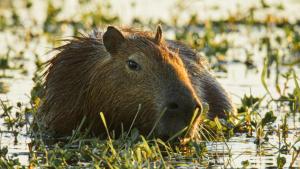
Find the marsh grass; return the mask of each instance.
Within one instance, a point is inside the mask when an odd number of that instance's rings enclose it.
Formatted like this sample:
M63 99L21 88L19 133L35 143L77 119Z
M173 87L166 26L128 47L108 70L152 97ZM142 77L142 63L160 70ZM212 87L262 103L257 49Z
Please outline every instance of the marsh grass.
M153 137L153 132L159 121L155 123L151 132L146 136L141 135L137 129L133 127L142 105L139 105L137 112L128 131L123 131L120 137L116 138L113 133L109 132L106 125L106 139L88 136L89 127L85 130L81 129L86 118L83 118L80 124L69 137L58 139L47 137L39 130L32 131L31 122L42 99L43 92L42 75L44 68L40 54L35 51L30 51L36 67L33 76L34 85L31 91L29 104L13 103L14 100L1 100L1 121L0 140L6 135L10 135L14 144L20 143L20 138L24 137L32 139L28 146L28 164L21 163L18 157L9 153L9 147L0 141L0 168L69 168L73 167L82 168L141 168L214 167L233 168L240 166L245 168L254 166L250 159L242 161L240 165L235 166L234 161L248 152L242 152L236 155L237 148L230 146L231 138L245 136L253 140L246 142L257 145L257 156L263 156L267 153L264 147L268 146L276 152L271 155L276 157L276 163L271 166L279 168L290 167L299 167L300 146L299 126L294 126L299 123L300 102L299 67L300 62L299 55L300 43L299 19L295 22L291 22L286 18L271 14L263 20L256 19L254 14L266 9L286 10L284 4L269 4L265 1L260 1L259 7L251 7L244 11L238 7L235 13L230 13L226 19L201 21L197 14L191 14L190 18L182 24L179 23L180 14L187 9L183 1L179 1L176 7L180 12L175 13L170 22L159 21L168 31L176 28L175 38L189 44L196 50L205 54L212 65L213 70L227 73L228 63L240 63L245 65L249 71L255 70L260 73L261 84L265 90L265 94L261 96L246 94L240 99L240 103L237 107L237 114L230 114L227 120L215 118L210 120L206 118L209 107L204 104L200 112L196 109L190 124L166 141ZM78 14L78 19L74 20L70 18L64 19L60 18L62 7L49 0L46 4L46 19L40 26L32 17L32 29L24 26L17 7L13 2L9 6L11 15L0 15L0 30L6 30L16 35L20 29L25 34L17 35L19 42L25 42L24 49L33 43L39 43L41 38L46 38L49 44L59 45L54 37L60 37L64 35L66 28L70 28L74 35L81 31L89 30L100 25L109 24L122 24L120 17L110 13L110 4L98 4L98 11L88 11ZM259 67L260 63L254 58L253 48L249 49L245 47L246 59L230 58L228 52L234 48L233 43L227 35L240 31L241 27L249 29L267 30L257 43L260 51L264 51L260 59L263 66ZM8 47L0 56L0 90L5 91L3 85L7 79L15 79L14 75L26 75L29 68L24 66L26 49L19 50L15 49L13 44ZM132 22L133 26L144 26L151 27L157 23L153 21L145 21L136 17ZM24 0L24 11L31 10L34 2L30 0ZM223 144L222 151L216 151L208 146ZM85 7L89 5L90 1L80 1L80 6ZM105 124L104 113L99 113L100 121ZM201 121L201 125L193 126L195 120ZM276 34L275 30L281 30L284 35ZM180 141L176 141L178 136L182 137ZM197 128L198 133L192 132Z

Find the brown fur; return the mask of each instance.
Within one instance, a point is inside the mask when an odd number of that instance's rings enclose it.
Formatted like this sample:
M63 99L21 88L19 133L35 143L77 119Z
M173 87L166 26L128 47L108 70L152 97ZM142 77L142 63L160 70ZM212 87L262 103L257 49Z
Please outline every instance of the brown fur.
M197 107L201 108L201 102L208 102L210 109L209 115L211 119L216 116L226 117L225 112L233 112L234 108L226 92L209 72L204 58L195 53L192 49L181 43L169 40L163 40L160 26L156 34L128 29L122 29L120 34L116 28L109 27L105 36L102 32L95 31L92 35L74 38L65 45L57 48L59 52L55 57L48 62L49 67L45 75L45 94L37 115L37 121L44 130L56 136L69 135L80 123L84 116L86 116L85 128L91 125L91 133L98 135L104 133L103 127L99 113L104 112L109 129L117 131L122 127L128 130L138 110L138 106L142 105L134 125L144 134L149 134L164 108L168 108L155 130L158 136L170 136L188 124L192 116L193 110ZM141 71L131 71L126 65L128 59L133 59L141 65Z

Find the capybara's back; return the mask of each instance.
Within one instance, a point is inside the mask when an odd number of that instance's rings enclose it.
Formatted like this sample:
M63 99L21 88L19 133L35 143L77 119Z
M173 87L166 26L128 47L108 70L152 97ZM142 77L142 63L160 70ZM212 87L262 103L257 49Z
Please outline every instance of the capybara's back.
M209 72L204 58L182 43L175 41L163 39L161 27L157 28L156 33L146 32L129 29L118 29L109 25L105 33L96 31L87 37L78 37L71 40L66 44L58 48L58 54L48 62L49 66L45 74L44 93L43 100L37 114L36 121L43 131L54 136L62 136L69 135L83 121L82 130L88 130L92 134L99 135L104 134L103 124L99 114L100 112L104 113L108 129L120 133L121 129L125 131L133 127L137 128L141 133L146 135L150 133L162 138L167 138L188 126L197 107L201 111L203 102L209 103L209 118L217 117L226 118L227 114L235 111L226 92Z

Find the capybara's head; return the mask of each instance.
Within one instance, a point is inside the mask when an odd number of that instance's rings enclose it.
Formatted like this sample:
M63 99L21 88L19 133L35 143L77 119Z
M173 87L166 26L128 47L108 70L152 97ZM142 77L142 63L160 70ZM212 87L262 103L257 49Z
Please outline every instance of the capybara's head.
M91 82L91 96L94 106L98 106L98 111L104 111L106 117L109 123L109 128L117 130L123 127L128 128L133 122L133 126L138 128L144 134L148 134L152 129L158 137L170 137L177 132L189 125L196 108L200 108L201 104L199 99L196 95L184 65L178 54L168 49L162 37L162 31L159 25L155 34L141 32L121 31L114 27L109 26L103 36L103 43L105 48L109 55L106 59L101 61L92 75ZM135 115L137 119L134 121Z

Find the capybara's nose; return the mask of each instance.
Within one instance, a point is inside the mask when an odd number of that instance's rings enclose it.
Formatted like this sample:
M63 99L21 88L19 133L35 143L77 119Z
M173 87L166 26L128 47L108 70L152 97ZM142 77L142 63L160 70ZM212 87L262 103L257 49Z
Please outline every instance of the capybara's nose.
M197 101L193 101L193 99L181 99L177 100L173 100L169 101L166 105L167 111L166 109L166 114L172 116L182 117L182 115L187 118L191 117L195 109L199 107L199 105Z
M170 110L175 110L179 108L179 106L177 102L171 102L167 104L167 109Z

